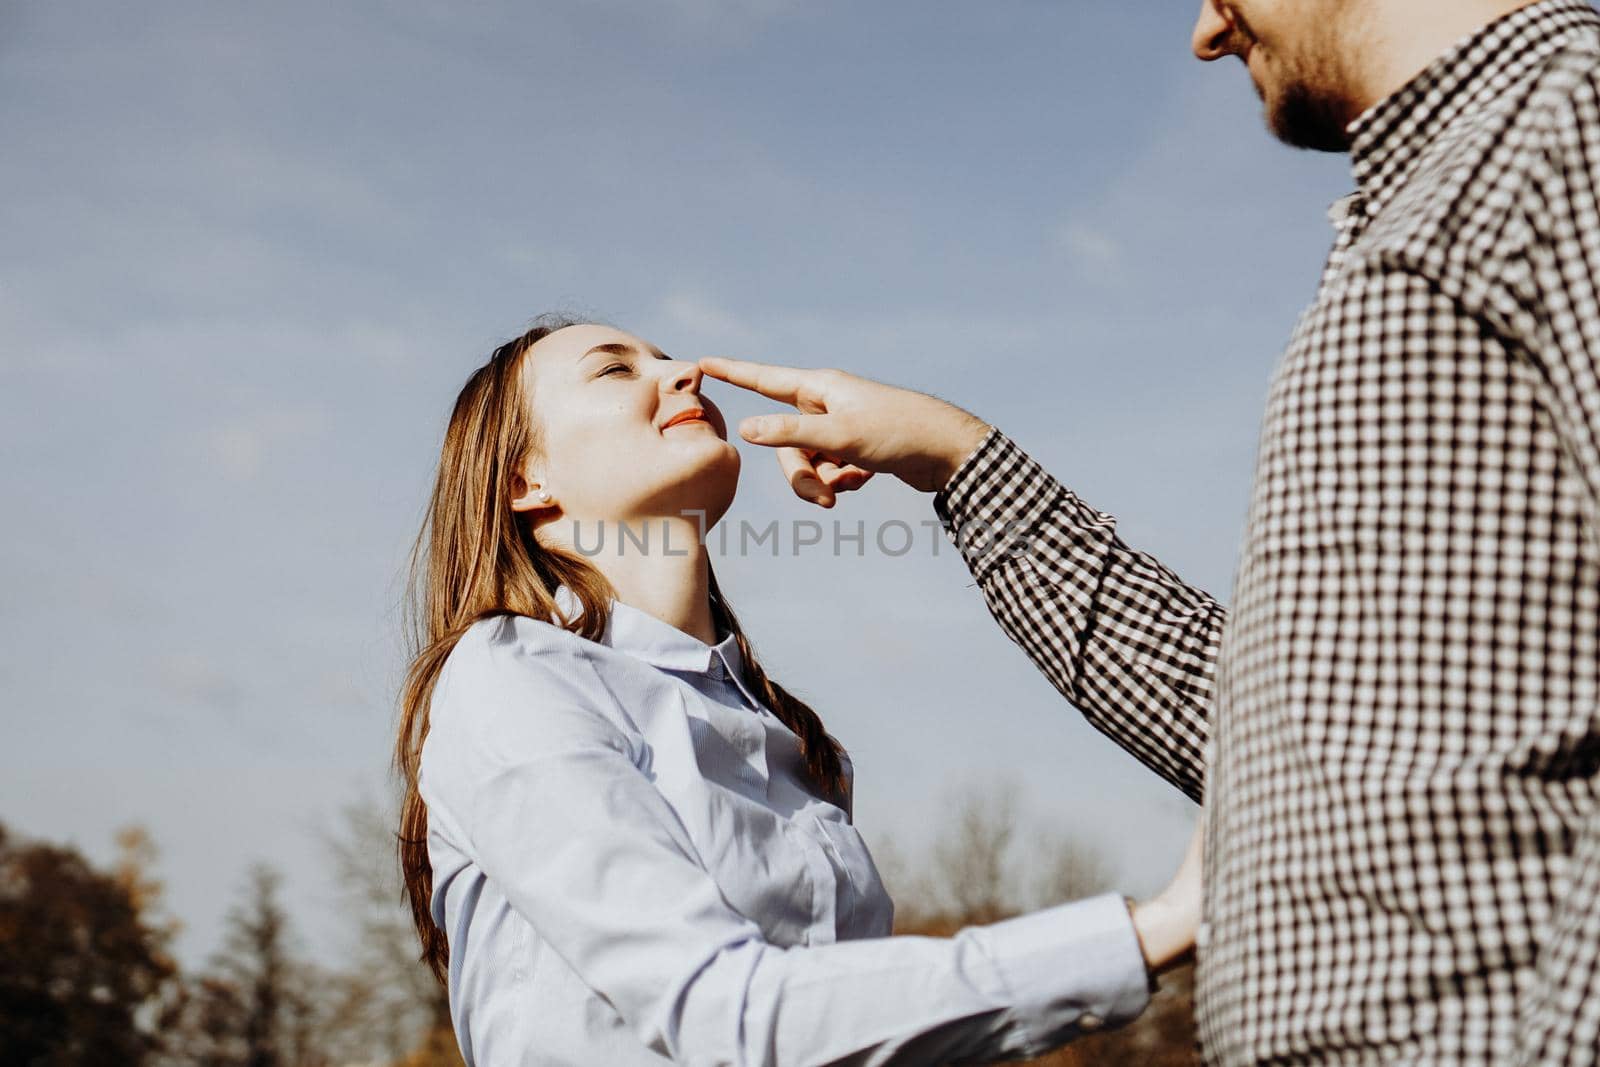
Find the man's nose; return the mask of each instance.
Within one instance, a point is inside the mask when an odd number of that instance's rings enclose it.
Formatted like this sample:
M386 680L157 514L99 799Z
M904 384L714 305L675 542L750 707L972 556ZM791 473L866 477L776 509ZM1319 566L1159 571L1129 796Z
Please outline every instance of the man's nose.
M1231 19L1222 12L1216 0L1201 0L1201 9L1193 31L1192 48L1194 55L1201 60L1209 62L1223 57L1233 52L1232 42L1234 27Z

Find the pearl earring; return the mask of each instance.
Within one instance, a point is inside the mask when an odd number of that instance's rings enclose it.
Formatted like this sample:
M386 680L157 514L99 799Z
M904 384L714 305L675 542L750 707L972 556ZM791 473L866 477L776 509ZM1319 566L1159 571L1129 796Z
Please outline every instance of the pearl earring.
M551 498L550 492L543 490L539 490L536 494L536 498L542 503L548 503Z

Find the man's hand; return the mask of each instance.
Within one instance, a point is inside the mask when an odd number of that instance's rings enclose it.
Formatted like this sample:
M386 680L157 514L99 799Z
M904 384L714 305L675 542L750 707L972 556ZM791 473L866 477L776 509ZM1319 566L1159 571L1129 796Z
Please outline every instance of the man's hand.
M799 412L749 417L740 422L739 432L746 441L776 448L780 466L797 495L825 507L832 507L837 493L857 488L878 471L893 475L919 491L934 492L942 488L989 431L991 426L964 410L932 396L883 384L834 369L799 369L708 356L698 362L703 373L794 406Z
M1186 855L1172 881L1152 900L1136 904L1132 910L1132 917L1149 969L1159 972L1184 961L1194 946L1201 915L1203 832L1203 821L1193 834Z

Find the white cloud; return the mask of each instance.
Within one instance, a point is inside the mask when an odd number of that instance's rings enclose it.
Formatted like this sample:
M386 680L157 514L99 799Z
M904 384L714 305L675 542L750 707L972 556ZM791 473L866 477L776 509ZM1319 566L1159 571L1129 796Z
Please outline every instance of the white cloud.
M191 651L177 651L161 655L155 663L156 672L164 690L184 700L221 709L231 710L237 707L242 697L242 691L235 679L208 658Z
M688 21L709 24L718 24L733 21L760 21L785 14L801 7L798 0L646 0L642 4L635 0L596 0L601 4L614 7L644 8L656 13L664 9Z
M1059 236L1061 246L1069 253L1076 265L1086 270L1095 271L1118 266L1122 263L1123 251L1121 244L1105 231L1080 222L1072 222L1063 228Z
M205 430L206 447L213 462L222 473L240 482L253 480L261 473L273 452L282 446L322 434L327 428L327 414L319 407L307 403L265 409Z
M696 343L715 344L748 350L759 343L762 333L712 299L693 292L678 292L665 296L660 303L660 313L670 328L688 332Z

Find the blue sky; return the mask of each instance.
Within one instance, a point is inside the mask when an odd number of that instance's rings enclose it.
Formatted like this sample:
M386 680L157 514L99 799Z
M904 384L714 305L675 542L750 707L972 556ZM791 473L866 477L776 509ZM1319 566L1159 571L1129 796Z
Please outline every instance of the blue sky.
M1349 188L1346 160L1277 146L1238 62L1202 66L1187 53L1196 1L834 3L824 0L555 0L472 3L84 4L0 4L0 443L0 485L13 517L0 535L0 668L8 738L0 750L0 820L108 857L114 827L138 819L155 832L187 960L204 956L247 863L261 857L284 867L304 932L324 943L338 934L319 831L342 803L383 787L401 662L397 613L405 554L415 534L449 404L468 372L541 310L577 309L641 334L681 359L708 354L837 367L941 394L1000 426L1092 504L1117 516L1124 536L1218 596L1228 596L1267 378L1327 252L1326 205ZM857 822L870 841L894 838L914 852L951 787L1015 774L1036 814L1104 844L1130 892L1153 890L1177 862L1194 808L1084 723L993 623L954 550L925 536L908 556L719 558L721 579L772 675L811 700L858 765ZM732 521L932 519L927 499L880 479L827 514L791 499L769 455L749 445ZM771 407L707 385L732 419Z

